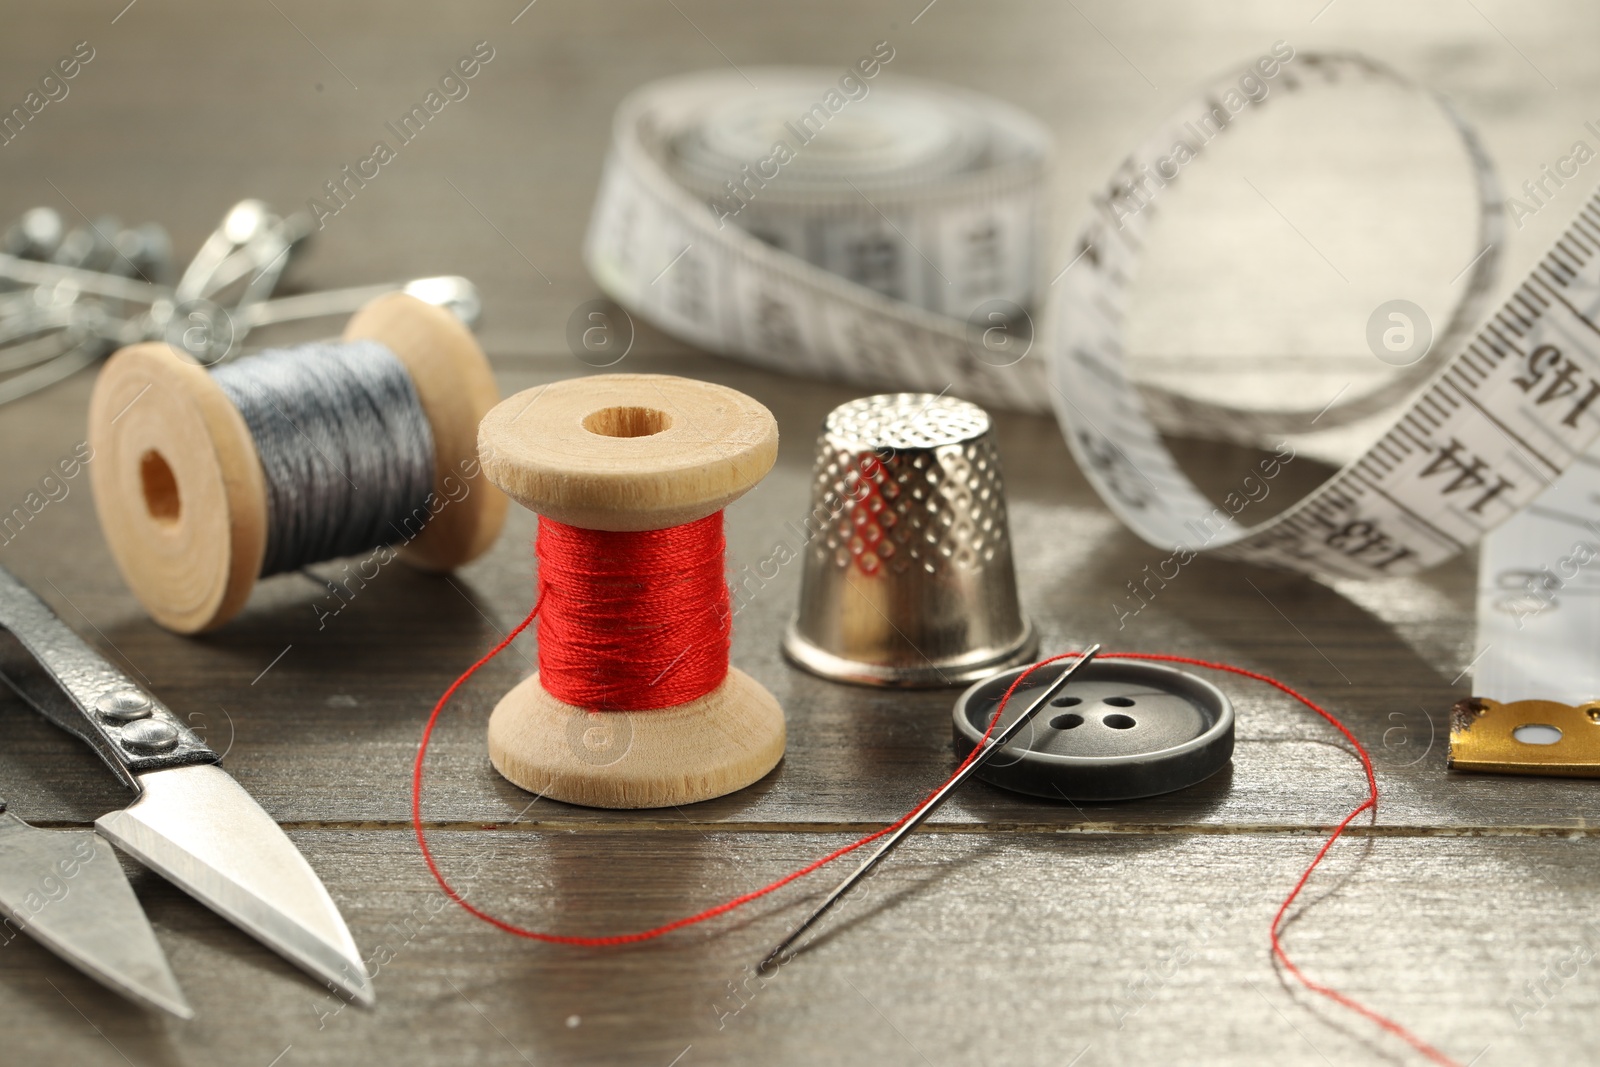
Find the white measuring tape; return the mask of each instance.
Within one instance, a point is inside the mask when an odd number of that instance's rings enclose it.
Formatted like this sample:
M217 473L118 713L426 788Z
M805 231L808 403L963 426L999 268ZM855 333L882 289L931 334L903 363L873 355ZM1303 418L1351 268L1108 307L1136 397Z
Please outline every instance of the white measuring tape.
M1498 589L1500 604L1486 615L1482 679L1502 676L1513 690L1551 672L1531 626L1559 631L1584 671L1560 700L1600 696L1588 635L1572 603L1600 606L1600 559L1568 560L1578 539L1600 553L1600 473L1588 475L1584 454L1600 430L1600 201L1592 201L1533 272L1475 334L1503 238L1498 190L1489 163L1470 128L1438 99L1466 150L1477 188L1480 257L1468 268L1464 294L1425 358L1374 389L1320 409L1258 412L1132 382L1122 347L1122 329L1145 229L1157 196L1211 140L1269 104L1248 91L1268 80L1279 95L1367 80L1423 91L1365 58L1275 51L1257 64L1218 80L1165 123L1118 167L1073 247L1074 265L1052 288L1035 358L1001 367L958 314L987 302L1028 307L1039 290L1041 205L1050 141L1040 126L1012 108L970 93L903 80L835 111L809 109L827 91L827 75L787 70L746 71L763 89L753 94L738 74L700 74L647 85L622 104L584 255L601 287L623 306L695 345L775 368L901 389L943 390L1014 410L1053 406L1076 459L1109 506L1142 538L1175 554L1209 552L1328 578L1408 575L1442 562L1517 514L1516 524L1485 550L1485 601ZM1255 526L1238 521L1245 499L1231 493L1219 507L1197 489L1174 461L1158 430L1252 442L1348 422L1391 408L1413 393L1402 417L1359 458L1297 505ZM795 115L827 113L832 125L779 161L775 147ZM1555 605L1516 613L1506 597L1537 595L1517 581L1532 581ZM1562 488L1530 508L1565 471L1577 467Z
M1497 701L1546 700L1575 705L1600 698L1600 460L1591 452L1583 455L1537 499L1486 538L1480 552L1477 657L1472 671L1475 695Z
M1018 109L953 88L905 79L830 113L824 102L836 87L831 72L760 68L746 72L763 87L756 95L737 73L709 72L654 82L625 99L616 114L613 139L585 246L585 261L604 291L627 309L699 347L784 370L895 388L949 389L965 397L1015 409L1046 410L1038 361L1007 374L976 357L962 316L986 301L1029 306L1037 275L1043 187L1050 150L1049 132ZM773 146L782 139L789 147L790 162L778 164Z

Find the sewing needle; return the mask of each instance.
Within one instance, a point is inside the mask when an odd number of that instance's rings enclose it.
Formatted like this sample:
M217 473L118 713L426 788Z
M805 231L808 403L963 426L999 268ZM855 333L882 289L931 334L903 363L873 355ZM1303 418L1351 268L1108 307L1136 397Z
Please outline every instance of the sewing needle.
M863 878L866 874L948 798L955 790L1016 736L1066 685L1073 676L1100 652L1103 645L1096 643L1086 650L1038 695L1021 715L990 740L971 762L935 793L881 844L879 848L822 901L820 905L766 956L758 967L758 973L767 974L787 949Z

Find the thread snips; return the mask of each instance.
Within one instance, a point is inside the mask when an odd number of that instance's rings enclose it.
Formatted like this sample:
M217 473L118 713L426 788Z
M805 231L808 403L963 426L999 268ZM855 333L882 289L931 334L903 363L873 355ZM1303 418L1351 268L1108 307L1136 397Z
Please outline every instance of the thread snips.
M51 722L87 743L137 796L127 808L98 817L93 831L33 829L11 813L0 814L0 910L9 926L27 932L78 968L141 1003L187 1018L191 1011L110 846L140 862L308 972L364 1004L373 1002L372 986L354 941L322 882L276 822L218 764L220 759L170 709L93 651L7 570L0 566L0 679Z

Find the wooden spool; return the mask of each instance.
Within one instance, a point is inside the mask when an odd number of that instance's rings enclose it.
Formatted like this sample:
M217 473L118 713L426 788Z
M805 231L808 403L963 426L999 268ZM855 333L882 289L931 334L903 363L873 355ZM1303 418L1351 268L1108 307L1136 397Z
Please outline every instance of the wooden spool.
M603 531L653 531L692 522L717 512L754 486L776 462L778 425L766 407L730 388L670 376L618 374L587 377L524 391L497 405L481 423L478 446L486 475L514 499L537 513L568 525ZM575 804L608 808L652 808L696 802L731 793L761 778L781 760L787 738L783 713L775 697L749 675L732 667L719 687L701 698L669 708L639 711L596 711L568 704L545 691L536 672L509 692L494 709L488 727L489 758L504 777L530 792Z
M88 439L93 451L92 488L104 535L125 581L151 616L162 626L181 633L196 633L221 625L242 609L260 573L266 545L268 520L265 477L245 420L202 366L164 343L143 343L117 351L102 370L90 403ZM400 550L400 557L422 570L439 571L455 568L484 552L495 540L505 517L506 499L480 476L475 454L477 423L499 398L487 360L469 330L448 311L397 292L373 300L348 322L343 340L377 340L402 361L412 379L435 439L434 493L444 504Z

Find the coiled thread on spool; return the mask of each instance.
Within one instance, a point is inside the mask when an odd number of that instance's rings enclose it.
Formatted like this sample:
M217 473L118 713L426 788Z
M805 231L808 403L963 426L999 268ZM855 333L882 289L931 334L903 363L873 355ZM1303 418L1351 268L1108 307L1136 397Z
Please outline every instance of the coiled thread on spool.
M267 492L267 541L261 572L262 577L415 537L424 521L434 476L435 448L433 433L414 384L402 362L384 345L370 339L273 350L217 368L211 376L244 418L260 459Z
M731 626L730 597L724 574L725 539L721 510L700 520L662 530L614 532L583 529L541 516L535 548L539 564L539 679L549 693L570 705L596 710L621 711L667 708L697 699L717 689L728 673Z

